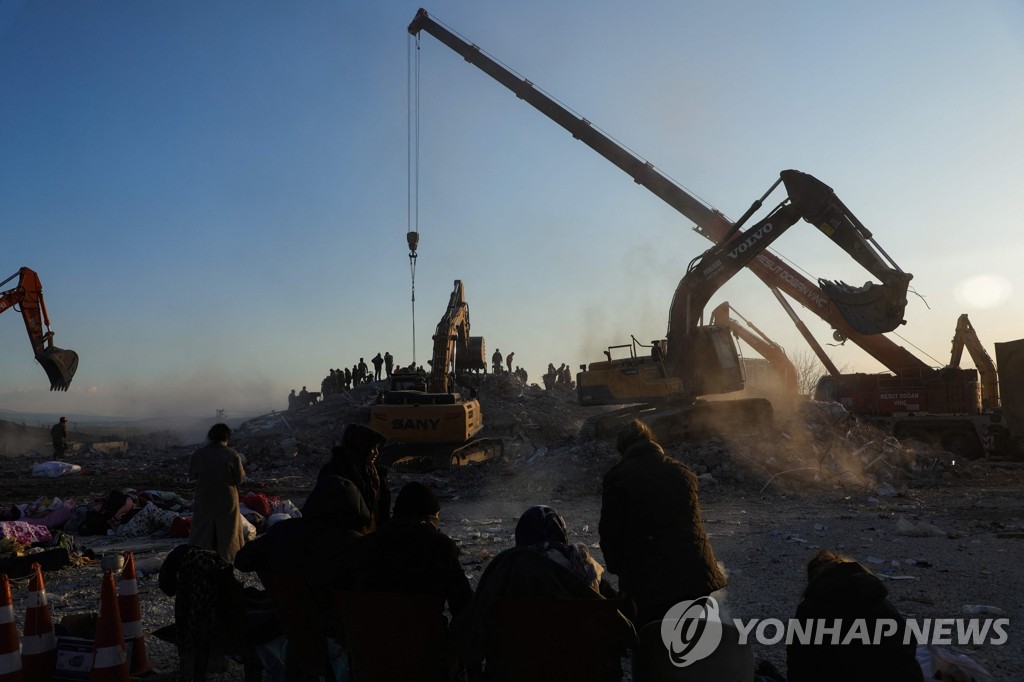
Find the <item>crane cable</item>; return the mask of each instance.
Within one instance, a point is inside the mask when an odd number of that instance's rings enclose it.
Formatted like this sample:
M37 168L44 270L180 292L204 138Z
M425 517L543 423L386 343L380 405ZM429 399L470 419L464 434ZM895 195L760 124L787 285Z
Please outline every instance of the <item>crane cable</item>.
M408 109L407 134L407 223L409 230L406 235L409 252L411 279L412 338L412 367L416 366L415 284L415 275L419 237L418 225L419 161L419 119L420 43L418 34L408 42L407 60L408 64L407 85Z

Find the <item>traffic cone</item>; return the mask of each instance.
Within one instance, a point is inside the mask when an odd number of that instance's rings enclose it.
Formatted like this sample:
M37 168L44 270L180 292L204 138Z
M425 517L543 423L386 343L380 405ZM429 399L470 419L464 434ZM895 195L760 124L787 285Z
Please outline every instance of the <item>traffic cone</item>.
M25 678L23 673L21 657L21 650L16 627L10 585L6 574L0 574L0 682L24 682Z
M34 562L31 567L34 572L30 580L22 642L22 663L25 674L28 679L41 682L50 682L54 674L57 654L57 647L51 615L48 605L41 566Z
M124 566L120 576L118 602L122 620L123 633L126 643L133 642L130 647L132 659L129 661L130 675L137 676L153 671L153 666L147 655L144 634L141 621L141 607L138 589L133 553L127 550L124 554Z
M95 634L93 663L90 673L90 682L129 682L129 671L113 572L109 570L104 572L100 610Z

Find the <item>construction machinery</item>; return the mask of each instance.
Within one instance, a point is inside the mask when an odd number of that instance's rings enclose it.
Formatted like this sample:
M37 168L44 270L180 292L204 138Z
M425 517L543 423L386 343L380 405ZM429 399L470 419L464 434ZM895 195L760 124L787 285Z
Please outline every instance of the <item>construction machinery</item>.
M772 392L795 396L799 391L799 379L797 370L782 347L767 336L764 332L734 309L726 300L713 309L710 318L711 325L729 328L734 337L741 340L757 352L767 363L769 378L756 383L772 388ZM745 366L748 385L754 383L750 378L750 364ZM731 313L740 318L735 319Z
M485 427L479 401L474 396L466 397L455 391L457 372L483 369L485 365L484 338L470 336L469 306L466 301L463 283L455 279L454 288L444 314L438 323L433 338L433 349L429 373L412 371L396 372L391 379L391 389L381 395L378 403L371 408L370 426L384 435L388 440L381 455L386 464L433 468L484 461L501 453L504 443L499 439L475 438Z
M53 345L54 334L50 328L50 324L39 278L36 272L26 267L21 267L18 272L0 283L0 288L18 277L18 284L13 288L0 292L0 314L12 307L20 308L36 360L42 367L50 379L50 391L66 391L77 369L79 360L77 353L71 350L59 348Z
M741 390L743 378L737 352L727 328L699 324L708 298L741 268L749 265L781 234L801 218L812 223L882 281L855 288L840 282L819 280L817 289L829 319L841 320L844 327L869 335L890 331L901 323L911 274L903 273L874 242L871 234L823 182L796 170L782 171L779 179L734 225L719 212L709 208L654 167L536 88L530 80L524 80L442 25L421 8L408 28L410 34L429 33L627 173L635 182L643 186L709 233L718 233L715 246L693 262L677 288L670 309L668 336L660 351L648 355L636 352L636 344L608 347L605 361L592 363L577 375L577 396L581 405L638 405L610 416L609 426L634 415L655 413L661 423L687 424L695 408L712 409L694 402L701 396ZM740 228L761 206L763 201L782 182L789 195L766 217L743 232ZM770 412L770 404L744 404L756 413ZM612 358L612 352L629 347L628 358Z
M907 368L898 367L894 358L883 356L885 365L892 370L886 373L853 373L827 375L818 380L814 395L815 400L838 402L861 420L876 424L898 438L934 443L955 454L973 459L988 454L1015 458L1021 455L1024 400L1024 374L1023 341L996 344L998 367L984 347L966 313L958 319L951 345L950 363L942 368L923 367ZM965 347L977 368L967 369L959 367Z

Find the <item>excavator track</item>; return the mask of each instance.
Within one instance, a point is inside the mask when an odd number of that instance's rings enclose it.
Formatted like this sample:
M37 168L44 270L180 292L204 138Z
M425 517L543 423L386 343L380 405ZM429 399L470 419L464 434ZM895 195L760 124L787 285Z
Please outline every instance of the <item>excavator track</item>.
M765 433L773 428L773 409L770 401L760 398L734 400L699 400L692 402L635 405L594 416L587 419L581 428L580 437L584 439L593 438L604 439L613 438L621 428L636 418L648 424L662 444L669 444L686 440L699 440L711 437Z
M420 473L454 468L471 464L477 464L503 456L504 450L504 440L499 438L480 438L461 445L439 444L401 443L387 446L381 454L382 463L394 469Z

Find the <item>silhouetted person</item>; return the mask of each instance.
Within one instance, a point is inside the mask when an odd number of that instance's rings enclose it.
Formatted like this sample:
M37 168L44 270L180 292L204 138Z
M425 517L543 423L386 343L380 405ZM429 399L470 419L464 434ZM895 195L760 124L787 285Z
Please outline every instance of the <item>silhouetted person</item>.
M57 423L52 426L51 431L51 438L55 457L61 456L69 450L68 439L67 421L67 416L62 416Z
M502 369L503 356L500 352L500 350L496 348L495 352L492 355L491 362L492 360L492 370L496 375L501 373Z
M511 374L513 370L513 359L515 354L514 352L510 352L505 359L506 366L508 374Z
M795 614L796 620L833 623L834 618L842 621L836 644L831 644L832 636L826 634L821 644L802 644L797 640L787 646L787 675L790 682L816 682L820 680L839 682L858 682L865 680L884 682L922 682L923 675L915 656L916 644L912 639L905 644L906 621L887 598L887 587L861 563L827 550L820 550L807 565L808 584ZM865 643L854 638L849 644L841 644L857 619L866 621L868 636L874 638L877 620L884 619L896 621L897 631L878 642Z
M619 575L619 589L636 604L638 626L661 619L670 607L681 601L696 599L726 586L726 579L717 562L701 518L696 477L687 466L665 455L649 427L639 420L634 420L619 432L616 445L623 458L607 472L603 479L601 515L599 525L600 544L609 571Z
M368 366L362 357L358 364L359 379L359 383L363 383L367 381L369 376Z
M358 487L371 514L371 519L367 532L374 530L388 522L390 515L391 496L388 484L388 476L386 468L377 462L380 448L386 440L382 434L366 426L358 424L349 424L343 433L341 445L333 447L331 460L323 466L318 476L333 475L348 479Z
M412 481L403 486L395 501L393 515L389 523L355 543L345 560L347 581L351 589L440 596L447 603L452 614L458 614L470 600L472 590L459 560L460 550L453 540L439 530L440 504L431 490L422 483Z
M208 444L194 452L190 460L189 478L196 481L189 544L203 549L214 550L226 561L230 563L245 541L242 527L237 487L246 479L240 455L228 445L232 430L225 424L219 423L211 427L207 435Z
M390 379L393 373L394 359L390 352L386 351L383 357L386 377Z
M372 359L371 361L374 366L374 380L377 381L381 380L382 376L382 367L384 363L384 360L381 354L378 352Z

